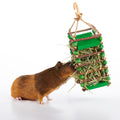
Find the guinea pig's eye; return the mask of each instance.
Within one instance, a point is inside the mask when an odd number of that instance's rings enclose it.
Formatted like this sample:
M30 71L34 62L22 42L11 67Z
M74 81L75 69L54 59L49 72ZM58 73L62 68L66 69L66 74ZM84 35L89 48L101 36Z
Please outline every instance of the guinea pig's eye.
M66 65L70 65L71 63L72 62L68 62L67 64L66 62Z
M58 69L62 68L60 67L62 66L58 66Z

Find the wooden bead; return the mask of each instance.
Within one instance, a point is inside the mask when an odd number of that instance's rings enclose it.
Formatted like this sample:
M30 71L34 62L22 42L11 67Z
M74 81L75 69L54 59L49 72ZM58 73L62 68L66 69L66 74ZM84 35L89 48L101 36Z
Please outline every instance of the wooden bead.
M104 52L100 54L102 58L105 57L105 53Z
M83 87L86 85L83 83L80 84L82 88Z
M109 75L106 79L107 80L109 81L110 79Z
M77 58L78 58L78 55L74 56Z
M80 67L77 68L78 71L82 71L82 68Z
M105 61L104 59L103 64L106 65L107 63L106 59Z
M102 45L104 44L100 44L100 49L103 49L104 46Z
M104 52L103 48L101 51Z
M106 65L103 67L108 68L108 66Z
M108 73L108 69L105 69L104 72L107 73Z
M78 55L79 53L76 49L74 52L75 55Z
M80 75L79 78L82 79L85 77L82 75Z
M77 47L74 47L75 50L77 50Z
M80 58L79 58L75 60L77 62L75 63L80 63Z

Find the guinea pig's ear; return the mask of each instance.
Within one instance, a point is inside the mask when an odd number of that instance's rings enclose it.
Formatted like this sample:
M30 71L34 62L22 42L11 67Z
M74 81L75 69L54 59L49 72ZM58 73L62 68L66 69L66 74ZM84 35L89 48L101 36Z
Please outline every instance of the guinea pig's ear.
M58 64L55 65L55 68L59 68L63 65L62 64L60 61L56 63Z

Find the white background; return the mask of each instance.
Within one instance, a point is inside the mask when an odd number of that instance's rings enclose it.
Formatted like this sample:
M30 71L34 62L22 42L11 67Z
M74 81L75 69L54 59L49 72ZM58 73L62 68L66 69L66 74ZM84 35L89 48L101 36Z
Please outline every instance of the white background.
M120 40L119 36L120 20L119 13L120 9L119 0L83 0L75 1L78 3L80 10L83 14L83 19L88 22L93 23L102 34L103 38L104 48L109 68L109 73L111 77L111 81L112 83L110 87L105 87L86 92L82 92L81 87L77 84L69 93L67 92L74 84L74 78L71 79L58 90L54 91L50 96L53 100L45 105L41 105L36 101L18 101L13 99L10 94L10 90L12 83L16 77L26 74L33 74L39 72L55 65L58 60L64 62L70 59L64 60L66 58L70 56L69 49L67 46L69 41L67 37L67 33L72 23L75 16L75 12L73 9L73 0L18 0L0 0L0 119L3 120L45 120L87 120L120 120L120 61ZM87 28L84 24L80 22L79 29L83 27Z

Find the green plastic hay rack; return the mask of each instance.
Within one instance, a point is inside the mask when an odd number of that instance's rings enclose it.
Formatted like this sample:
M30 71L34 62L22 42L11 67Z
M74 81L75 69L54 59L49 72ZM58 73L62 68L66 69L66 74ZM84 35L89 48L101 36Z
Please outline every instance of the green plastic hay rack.
M70 39L69 43L72 62L76 69L75 77L75 81L81 85L83 91L88 90L89 90L105 86L109 86L110 84L110 78L108 72L107 62L105 57L105 53L103 49L103 44L101 35L98 31L93 25L88 23L84 21L80 18L74 19L77 20L77 26L79 19L81 20L85 23L90 26L90 28L82 30L77 31L77 27L76 26L76 31L74 32L71 32L71 28L72 28L75 22L74 22L72 26L69 30L68 37ZM79 13L79 15L83 15L80 13ZM74 33L74 37L72 34ZM79 33L80 33L82 34L76 34ZM80 32L85 32L83 33ZM78 16L80 17L82 16Z

